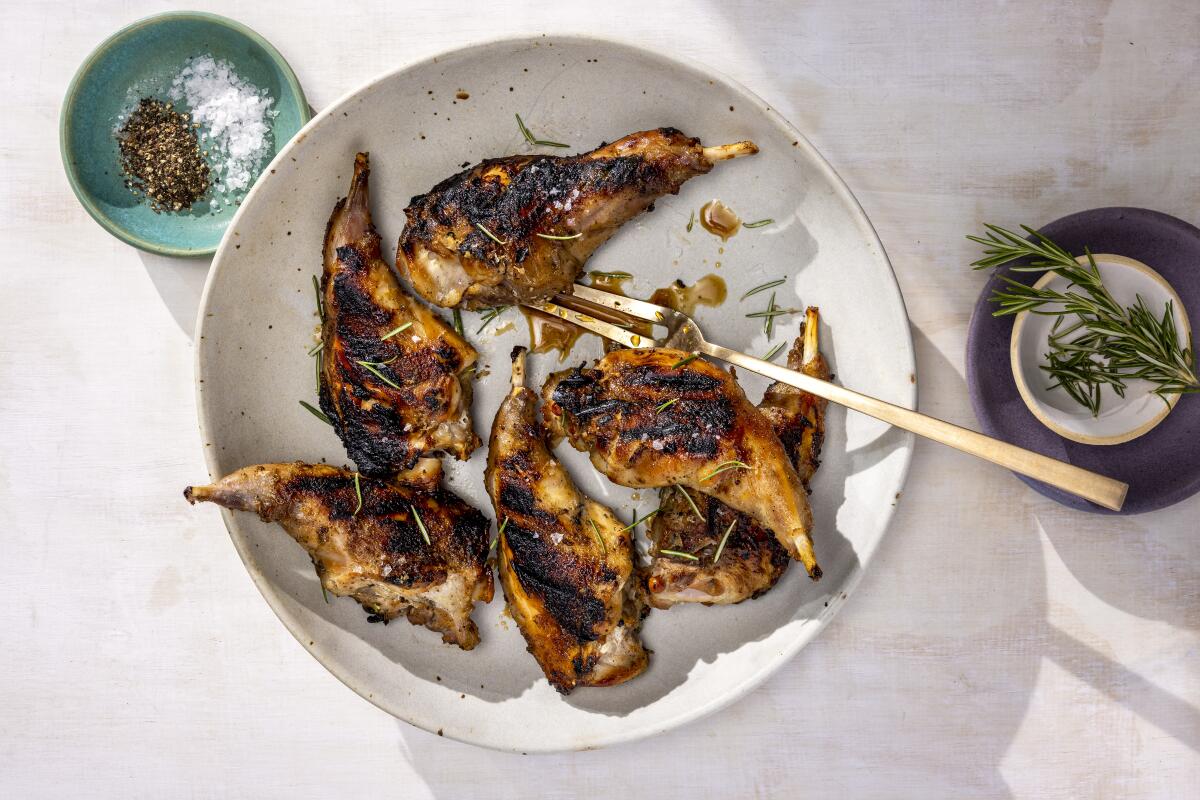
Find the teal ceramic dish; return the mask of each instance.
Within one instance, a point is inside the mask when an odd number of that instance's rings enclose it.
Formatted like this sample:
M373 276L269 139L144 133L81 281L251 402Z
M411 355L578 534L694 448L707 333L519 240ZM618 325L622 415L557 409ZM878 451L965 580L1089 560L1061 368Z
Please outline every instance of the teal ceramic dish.
M121 114L128 109L133 87L170 86L171 79L190 58L206 54L230 63L239 75L274 97L270 160L312 117L297 77L277 50L256 33L233 20L199 11L162 14L133 23L103 42L83 63L68 88L60 118L60 146L65 169L74 192L89 214L114 236L138 248L163 255L193 257L213 254L236 209L226 208L215 214L203 199L186 212L156 213L125 187L114 132Z

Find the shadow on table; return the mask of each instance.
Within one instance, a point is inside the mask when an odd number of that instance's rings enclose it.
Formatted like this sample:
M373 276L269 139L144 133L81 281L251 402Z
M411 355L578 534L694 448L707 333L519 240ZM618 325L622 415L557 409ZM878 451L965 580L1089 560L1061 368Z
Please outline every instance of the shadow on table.
M199 258L177 258L137 251L147 273L164 304L183 333L191 340L194 334L200 300L211 263L211 257Z

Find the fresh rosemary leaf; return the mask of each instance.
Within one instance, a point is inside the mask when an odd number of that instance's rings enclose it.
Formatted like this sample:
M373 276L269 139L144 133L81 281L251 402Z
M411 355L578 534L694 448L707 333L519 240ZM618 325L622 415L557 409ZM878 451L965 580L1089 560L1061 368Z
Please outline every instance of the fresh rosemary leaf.
M691 509L698 519L704 520L704 516L702 515L690 493L686 491L683 487L675 486L676 490L684 497Z
M357 500L357 507L351 516L356 516L362 508L363 502L360 483L360 474L357 472L354 473L354 483Z
M381 340L386 340L408 329L414 324L411 320L390 331L381 337Z
M678 369L690 363L698 358L700 354L698 353L693 353L675 363L669 368L674 369Z
M509 522L509 517L506 516L498 528L497 537L503 534Z
M305 401L302 400L298 401L300 405L324 423L332 426L332 422L320 409L313 406Z
M319 585L320 585L324 601L327 605L330 603L329 597L323 582L321 582L319 577Z
M693 554L669 549L659 549L657 553L678 557L697 562L701 559Z
M660 413L674 404L680 399L677 397L669 400L659 405L656 409L656 413Z
M786 279L780 278L754 287L741 296L740 300L744 300L763 291L777 287L785 283Z
M503 312L507 310L508 306L497 306L492 308L487 309L483 312L481 317L482 323L475 333L479 335L488 325L500 316Z
M761 358L765 361L770 361L784 348L786 344L785 342L781 342L771 349L767 354Z
M374 362L360 361L354 362L370 372L386 384L397 389L401 389L402 387L381 373L377 368Z
M603 279L618 280L632 279L633 275L631 273L623 271L603 271L591 270L589 274Z
M453 310L453 325L454 329L459 336L464 336L463 322L460 309L456 307Z
M706 481L723 472L734 469L752 469L749 465L737 460L729 460L721 463L709 473L699 478L701 482Z
M320 342L308 351L308 355L311 357L322 351L324 347L324 342Z
M574 234L562 236L539 233L535 233L535 236L543 239L560 241L571 240L582 237L582 232Z
M619 530L622 532L636 529L637 526L656 515L659 509L655 509L640 518L636 518L633 522Z
M508 244L508 242L500 239L490 230L480 222L476 222L475 225L480 230L492 240L503 247Z
M430 536L423 521L415 507L415 505L410 505L410 509L411 509L420 532L427 546L431 544Z
M741 227L751 229L767 226L774 223L774 219L767 218L747 223L743 223Z
M315 275L312 275L312 281L317 307L318 316L323 323L325 319L325 313L323 297L322 296L318 279Z
M722 537L713 558L713 563L716 564L719 560L731 533L734 529L737 523L736 517L727 528Z
M695 210L693 209L690 215L689 220L686 226L686 231L690 233L693 229L695 220Z
M603 555L607 557L607 547L601 534L596 524L592 518L588 516L588 520L593 530L594 534L602 549Z
M515 114L516 121L523 136L529 144L540 146L546 146L564 148L569 148L568 144L539 139L535 138L523 121L519 114Z

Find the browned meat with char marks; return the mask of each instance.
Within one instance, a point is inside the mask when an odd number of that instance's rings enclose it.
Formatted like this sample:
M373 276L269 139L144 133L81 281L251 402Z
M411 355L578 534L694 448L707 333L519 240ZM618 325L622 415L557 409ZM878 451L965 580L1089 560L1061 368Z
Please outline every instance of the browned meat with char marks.
M773 534L792 557L802 562L813 580L820 576L811 540L812 517L805 490L793 464L767 418L748 401L731 374L702 359L690 359L689 354L672 348L624 349L608 353L592 368L556 373L543 387L544 417L555 435L565 435L575 448L588 452L594 466L618 484L633 487L683 486L704 493L752 517Z
M632 533L609 509L580 493L561 464L551 455L537 413L537 394L524 386L524 348L514 350L512 391L499 408L492 428L485 479L501 528L498 544L499 572L509 611L550 683L565 695L577 686L609 686L629 680L645 670L649 658L637 635L646 608L641 580L634 563Z
M677 603L732 604L760 595L774 586L789 565L788 554L773 535L751 517L693 489L675 487L665 492L658 512L652 520L648 533L652 545L647 584L651 605L665 609ZM759 406L782 443L806 488L818 467L827 401L785 384L777 383L768 388ZM802 332L788 355L788 367L828 381L830 370L818 347L819 310L809 307ZM698 555L698 561L673 554L681 552Z
M758 152L751 142L703 148L700 141L670 127L634 133L582 155L566 157L526 155L486 160L440 183L425 194L414 197L406 210L407 224L398 243L397 266L419 294L435 305L473 308L531 302L569 291L591 254L625 222L648 208L659 196L676 193L687 179L709 171L717 161Z
M441 633L444 641L469 650L479 642L479 633L471 615L475 601L489 602L493 595L493 579L487 562L490 524L485 516L440 485L441 467L436 459L428 459L406 479L420 483L400 484L362 477L332 466L298 463L255 465L238 470L210 485L189 487L183 492L189 503L212 502L230 509L253 512L266 522L277 522L309 553L325 591L355 598L369 614L371 621L388 621L404 614L411 622Z
M383 476L409 469L425 454L442 451L464 460L480 444L469 418L469 386L459 376L478 359L476 352L446 321L406 293L381 257L379 236L372 225L368 200L368 157L362 152L356 157L349 195L336 205L326 232L323 276L321 282L324 310L322 334L320 403L359 470L368 475Z

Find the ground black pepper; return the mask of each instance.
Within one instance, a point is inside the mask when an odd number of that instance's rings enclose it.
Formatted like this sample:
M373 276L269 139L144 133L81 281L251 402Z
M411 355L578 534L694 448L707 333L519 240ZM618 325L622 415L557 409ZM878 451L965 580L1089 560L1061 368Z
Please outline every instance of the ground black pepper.
M142 98L116 135L120 151L125 184L135 194L145 194L154 212L186 210L209 190L210 183L210 169L203 156L194 127L186 114L174 110L172 105L152 98Z

